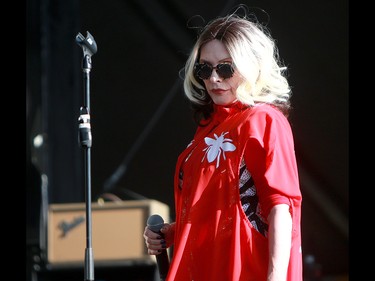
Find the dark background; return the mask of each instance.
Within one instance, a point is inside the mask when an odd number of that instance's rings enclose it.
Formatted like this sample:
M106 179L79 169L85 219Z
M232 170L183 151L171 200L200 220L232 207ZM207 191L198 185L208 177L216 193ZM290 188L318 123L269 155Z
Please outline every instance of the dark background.
M47 192L47 204L56 203L85 202L84 165L84 151L78 142L78 125L79 109L84 103L82 60L83 50L74 40L79 31L85 36L90 32L97 42L98 50L92 57L92 68L90 74L90 111L92 131L91 166L92 202L105 193L112 193L124 200L147 198L158 200L169 205L172 219L174 215L172 187L175 161L194 134L195 126L192 121L187 101L184 96L178 74L196 37L195 31L186 27L190 18L198 14L207 21L224 14L240 3L247 4L262 22L266 22L279 48L280 55L289 69L289 79L293 92L292 102L294 108L290 120L294 133L303 199L302 227L304 256L313 255L324 276L343 276L349 273L348 226L349 206L348 155L348 1L252 1L138 0L74 1L28 0L26 11L26 166L27 245L37 245L39 210L42 196L40 175L45 175L44 187ZM37 139L44 139L40 145L36 144Z

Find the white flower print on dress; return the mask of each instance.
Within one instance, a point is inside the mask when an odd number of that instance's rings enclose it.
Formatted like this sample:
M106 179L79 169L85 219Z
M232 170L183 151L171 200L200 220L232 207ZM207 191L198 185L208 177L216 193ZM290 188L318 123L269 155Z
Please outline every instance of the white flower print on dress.
M218 168L220 163L220 158L222 154L224 160L226 159L225 152L230 151L234 151L236 148L236 146L232 144L232 139L226 138L223 137L229 132L224 132L226 133L222 133L219 137L215 134L214 133L215 139L207 137L204 138L205 142L208 146L202 151L205 151L205 155L203 156L202 161L202 163L204 159L207 154L207 159L209 163L213 162L216 158L217 163L216 164L216 168Z

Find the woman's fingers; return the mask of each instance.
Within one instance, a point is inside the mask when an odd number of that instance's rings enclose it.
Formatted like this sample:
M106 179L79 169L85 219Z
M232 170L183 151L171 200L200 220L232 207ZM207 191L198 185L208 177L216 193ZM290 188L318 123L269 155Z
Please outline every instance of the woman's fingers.
M161 250L165 248L165 241L161 238L160 234L154 232L150 230L146 227L143 235L145 240L146 247L148 248L148 254L157 255L155 254L160 254Z

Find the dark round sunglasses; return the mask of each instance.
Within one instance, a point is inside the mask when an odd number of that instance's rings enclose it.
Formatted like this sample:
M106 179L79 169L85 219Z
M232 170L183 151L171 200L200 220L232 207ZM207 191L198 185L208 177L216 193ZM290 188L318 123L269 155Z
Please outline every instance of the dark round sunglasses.
M212 65L205 63L201 63L203 64L196 63L195 68L195 72L198 78L205 80L210 78L212 74L213 69L215 69L217 73L221 78L226 79L232 77L234 73L234 69L232 64L228 63L221 63L217 65L214 68Z

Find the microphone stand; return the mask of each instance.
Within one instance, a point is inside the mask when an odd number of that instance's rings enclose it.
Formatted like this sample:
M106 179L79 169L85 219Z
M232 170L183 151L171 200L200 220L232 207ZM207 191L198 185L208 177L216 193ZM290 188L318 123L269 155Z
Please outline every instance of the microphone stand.
M75 39L77 44L83 48L83 58L82 63L84 86L84 104L80 108L80 115L78 119L79 127L79 141L84 150L85 182L86 212L86 244L85 255L84 272L85 280L94 280L94 262L92 244L92 229L91 206L91 151L92 141L90 119L90 72L92 67L91 62L91 56L97 52L97 48L95 40L88 31L86 39L81 33L78 33Z

